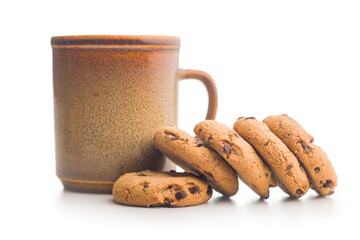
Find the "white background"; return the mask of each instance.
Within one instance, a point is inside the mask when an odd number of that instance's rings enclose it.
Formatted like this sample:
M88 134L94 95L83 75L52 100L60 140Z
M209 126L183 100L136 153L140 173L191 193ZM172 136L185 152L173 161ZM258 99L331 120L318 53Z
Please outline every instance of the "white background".
M0 239L127 239L140 238L173 239L223 237L230 236L241 239L299 239L320 237L326 239L337 239L346 236L358 237L360 159L358 154L360 127L359 121L360 39L360 1L148 1L34 1L3 1L0 5L0 59L1 63L0 78L0 201ZM319 198L311 189L301 200L289 200L280 189L272 189L270 198L263 202L241 182L238 194L230 199L223 199L217 193L206 205L177 209L127 207L115 204L110 195L83 194L65 191L55 175L53 120L51 35L126 34L170 35L181 36L180 67L204 70L212 75L218 87L219 105L217 120L231 126L238 116L254 116L261 120L268 115L286 113L299 121L315 138L315 142L327 152L338 174L338 187L332 197ZM206 115L207 95L203 85L195 80L180 83L179 127L189 132Z

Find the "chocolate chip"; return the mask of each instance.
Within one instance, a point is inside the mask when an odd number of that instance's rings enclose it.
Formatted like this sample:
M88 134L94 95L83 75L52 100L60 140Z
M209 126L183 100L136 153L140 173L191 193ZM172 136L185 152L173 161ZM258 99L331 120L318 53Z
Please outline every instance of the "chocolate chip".
M303 190L299 189L297 189L296 192L297 195L302 195L304 193Z
M313 143L314 142L314 138L311 138L310 141L310 143Z
M314 168L315 175L316 174L321 170L319 169L321 168L318 167Z
M208 149L212 149L212 147L206 144L203 144L202 148L203 147L208 148Z
M165 134L166 138L170 138L172 141L177 140L177 139L176 135L175 135L171 133L167 133Z
M269 174L267 173L264 174L266 175L264 176L269 177Z
M287 170L289 170L294 166L291 165L290 164L287 168Z
M212 148L210 147L201 140L200 139L196 137L195 140L196 147L204 147L210 149Z
M143 186L144 190L146 187L147 189L149 185L146 181Z
M175 196L176 199L179 200L185 199L187 196L187 195L184 191L180 191L176 193Z
M170 185L166 188L169 189L174 188L172 187L174 186Z
M302 147L304 150L306 154L308 154L312 152L312 151L309 147L305 142L300 142Z
M326 181L323 185L323 187L328 188L332 188L333 186L333 182L330 180L326 180Z
M209 138L208 136L208 141L212 140L213 139L211 135Z
M255 119L255 117L247 117L246 120L251 119Z
M199 132L203 131L201 130L203 129L199 129Z
M212 195L213 192L211 187L209 185L207 189L207 193L209 196L213 196Z
M192 194L199 193L199 188L196 186L189 188L189 192Z
M237 120L244 118L245 117L238 117Z
M278 127L279 126L280 129L282 127L282 123L279 123Z
M171 206L171 203L174 201L172 199L166 198L164 200L164 205L167 206Z
M265 144L265 146L268 146L269 143L269 139Z
M195 144L201 144L204 142L201 140L197 137L195 137Z
M223 143L222 141L223 148L223 152L227 155L229 155L231 151L231 147L229 143L224 141Z
M239 134L235 132L234 135L234 136L239 137L241 136Z
M138 173L137 176L146 176L146 175L142 173Z
M213 176L210 172L206 171L204 171L204 174L211 178L213 178Z

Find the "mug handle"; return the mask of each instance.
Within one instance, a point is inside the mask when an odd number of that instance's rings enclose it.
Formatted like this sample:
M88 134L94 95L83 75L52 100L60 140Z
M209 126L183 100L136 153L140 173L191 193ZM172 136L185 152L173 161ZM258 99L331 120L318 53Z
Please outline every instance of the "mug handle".
M209 101L208 102L208 109L206 119L214 120L216 115L218 102L217 89L214 81L211 76L207 73L202 71L197 70L181 69L180 70L180 80L193 79L199 80L200 81L204 84L207 90L208 94Z

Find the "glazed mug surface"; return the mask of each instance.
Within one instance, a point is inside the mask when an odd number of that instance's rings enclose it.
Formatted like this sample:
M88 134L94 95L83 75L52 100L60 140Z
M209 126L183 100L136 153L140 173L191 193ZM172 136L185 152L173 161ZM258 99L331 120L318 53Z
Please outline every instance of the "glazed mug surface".
M175 167L153 146L153 134L160 127L164 125L177 125L178 85L179 80L188 79L197 79L204 83L207 89L209 97L209 103L207 119L215 119L217 107L217 94L214 82L207 73L200 71L179 69L178 62L180 41L179 37L163 36L61 36L51 38L53 53L53 79L54 101L56 165L56 173L66 188L78 191L111 193L114 181L123 173L143 170L164 171Z

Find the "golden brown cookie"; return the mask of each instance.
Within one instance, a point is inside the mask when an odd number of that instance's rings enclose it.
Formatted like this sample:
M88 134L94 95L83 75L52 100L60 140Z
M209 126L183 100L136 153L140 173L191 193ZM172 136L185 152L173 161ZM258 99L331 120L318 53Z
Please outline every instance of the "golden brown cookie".
M309 178L312 188L321 195L331 195L334 191L334 189L337 185L337 177L333 167L325 152L320 147L313 144L314 138L303 129L297 121L289 117L285 114L281 115L267 117L263 122L267 124L270 130L279 138L283 141L288 148L292 151L304 168Z
M247 118L239 118L234 124L234 130L255 148L258 153L267 164L274 175L278 185L283 191L287 193L293 198L298 198L304 195L308 191L309 183L305 172L294 155L278 137L270 131L266 124L259 121L252 117Z
M165 126L156 131L154 138L154 142L156 147L166 156L185 170L194 174L204 176L211 186L217 191L225 195L230 196L234 195L238 190L238 180L236 172L231 167L218 153L205 144L199 139L191 136L185 132L173 126Z
M197 124L194 129L195 134L202 140L209 145L221 155L236 171L242 181L263 198L269 198L269 187L277 185L269 169L251 146L251 145L242 138L232 129L223 124L221 124L213 120L206 120Z
M212 197L212 189L204 180L189 173L163 172L154 172L148 170L134 173L127 173L121 176L115 183L113 187L113 196L116 202L127 205L135 206L156 207L160 206L169 207L180 207L196 205L207 202Z

